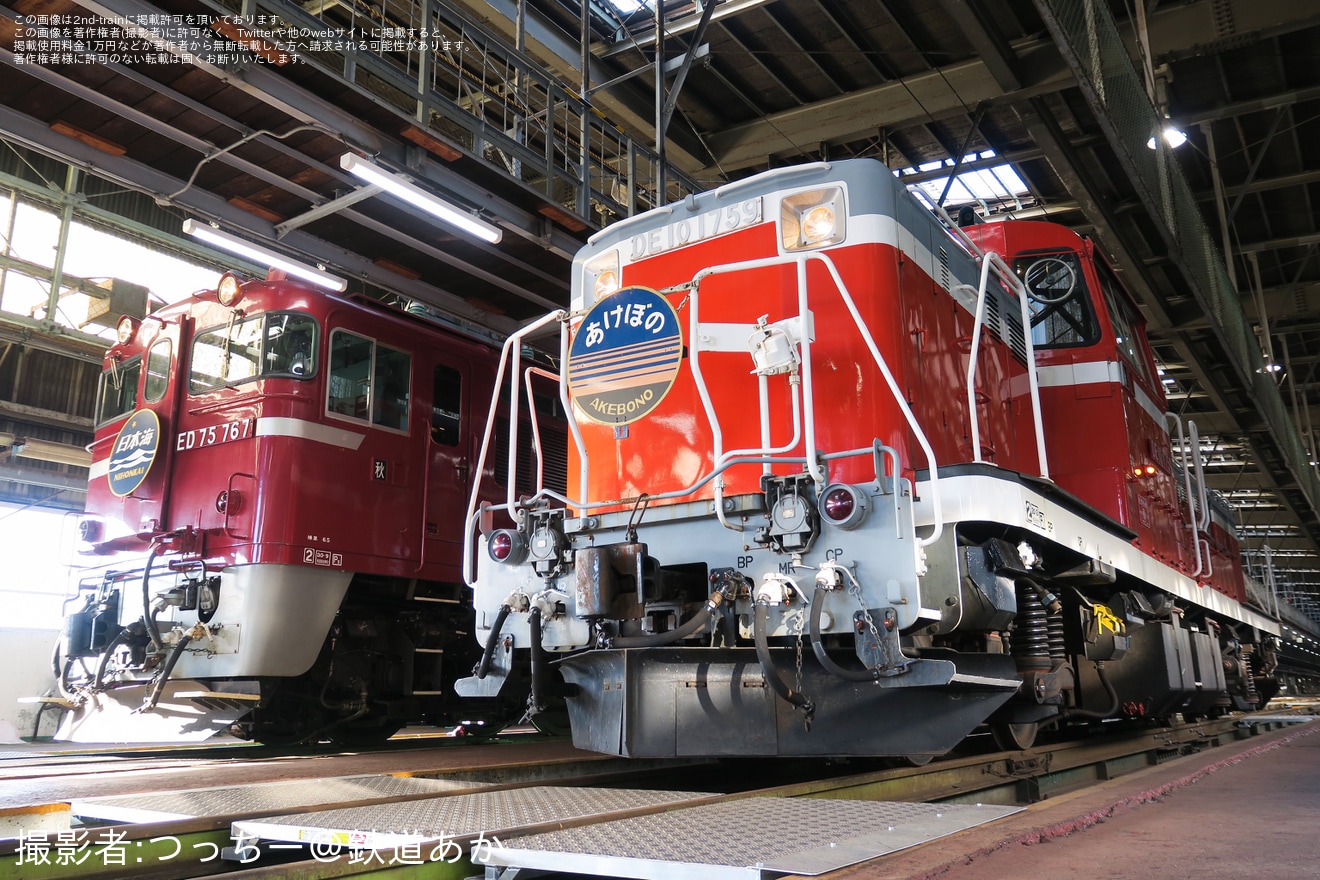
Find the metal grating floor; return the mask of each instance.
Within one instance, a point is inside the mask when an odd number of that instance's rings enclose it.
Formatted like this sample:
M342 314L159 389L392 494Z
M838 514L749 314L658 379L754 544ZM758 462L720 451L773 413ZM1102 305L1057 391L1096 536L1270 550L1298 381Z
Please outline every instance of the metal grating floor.
M507 831L540 823L685 801L709 796L709 793L539 786L528 788L476 793L400 803L331 810L310 814L237 821L231 826L233 839L291 842L345 844L364 849L385 849L413 843L482 834L504 836Z
M245 786L211 788L145 795L126 795L75 800L70 803L75 816L112 821L141 823L258 813L279 814L306 807L390 797L440 795L459 790L468 791L484 787L489 783L423 778L366 775L361 776L264 783Z
M945 805L794 798L748 798L514 839L490 850L486 865L659 880L696 875L706 880L746 880L781 874L815 875L838 869L1019 812L1023 808L994 805Z

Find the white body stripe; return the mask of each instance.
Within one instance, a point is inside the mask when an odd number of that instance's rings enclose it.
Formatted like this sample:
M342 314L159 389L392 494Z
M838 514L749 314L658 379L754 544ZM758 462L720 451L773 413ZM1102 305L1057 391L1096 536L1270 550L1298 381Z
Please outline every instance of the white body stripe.
M1058 387L1105 383L1124 384L1123 366L1118 361L1094 361L1066 365L1038 366L1037 371L1039 387ZM1168 434L1168 425L1164 414L1149 395L1140 386L1133 384L1132 389L1137 404L1149 414L1161 431Z
M364 438L363 434L307 420L282 417L262 417L257 420L256 437L297 437L357 451Z
M1090 557L1110 564L1143 582L1151 584L1181 599L1207 608L1230 619L1243 622L1274 635L1279 634L1279 624L1264 615L1148 556L1128 542L1016 480L978 474L951 476L941 475L938 483L945 525L969 520L1002 523L1024 529ZM917 527L931 525L931 488L929 483L919 483L915 494L919 500L916 506Z
M302 419L279 417L262 417L257 419L255 437L296 437L356 451L365 437L359 433ZM109 467L109 458L93 462L89 468L88 481L107 476Z

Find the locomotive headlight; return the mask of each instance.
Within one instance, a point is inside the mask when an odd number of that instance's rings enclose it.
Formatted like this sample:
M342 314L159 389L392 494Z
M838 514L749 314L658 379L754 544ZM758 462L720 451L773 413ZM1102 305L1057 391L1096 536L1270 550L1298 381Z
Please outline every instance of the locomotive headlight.
M131 316L125 315L120 318L116 328L116 339L119 344L126 344L132 339L137 329L139 322Z
M80 541L91 543L95 543L100 540L103 532L102 523L98 520L87 518L79 520L77 527Z
M521 563L526 556L527 544L523 535L515 530L503 529L492 532L489 538L487 546L488 553L492 560L500 563L515 564Z
M588 307L597 300L607 297L620 289L621 283L620 257L618 250L614 249L596 256L586 263L584 270L584 279L583 292L590 291L592 298L590 302L583 303L581 307Z
M843 241L846 233L846 205L842 187L833 186L794 194L784 198L781 203L780 219L781 241L785 251L812 249Z
M809 244L814 244L832 238L835 226L835 215L832 206L823 205L813 208L804 215L802 221L802 239Z
M241 291L241 284L238 278L231 273L227 273L222 276L217 287L217 297L220 303L227 307L232 306L239 298Z
M869 508L864 494L857 488L848 484L839 483L827 486L821 495L820 509L823 517L829 524L845 529L854 529L864 522Z

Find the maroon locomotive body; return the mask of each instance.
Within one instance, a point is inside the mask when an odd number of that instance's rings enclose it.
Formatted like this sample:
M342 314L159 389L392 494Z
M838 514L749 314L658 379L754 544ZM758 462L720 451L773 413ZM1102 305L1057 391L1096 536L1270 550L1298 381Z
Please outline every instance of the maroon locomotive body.
M112 557L114 572L87 578L67 628L61 661L65 689L93 703L109 694L152 706L166 697L250 708L241 723L248 734L264 739L301 738L320 732L345 740L386 737L405 721L441 718L447 685L464 665L471 638L471 598L459 575L463 511L469 492L503 498L502 472L473 473L473 413L489 409L497 357L488 343L380 303L347 300L289 280L247 281L226 274L216 291L197 293L138 322L126 319L104 362L82 550Z

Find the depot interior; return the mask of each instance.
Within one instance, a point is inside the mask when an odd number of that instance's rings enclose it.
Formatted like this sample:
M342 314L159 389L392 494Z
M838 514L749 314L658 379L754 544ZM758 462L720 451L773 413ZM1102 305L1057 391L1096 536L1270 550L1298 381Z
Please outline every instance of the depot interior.
M33 708L17 700L52 688L49 660L64 597L73 589L69 527L85 496L97 379L114 324L213 285L224 270L262 278L275 255L324 270L355 293L428 307L447 322L495 339L567 302L570 260L591 233L613 222L763 170L811 161L871 156L952 212L967 208L989 222L1038 217L1069 226L1099 246L1142 306L1172 410L1196 421L1208 484L1232 506L1255 603L1281 617L1285 639L1320 657L1320 210L1320 8L1293 0L1102 0L1086 5L1118 71L1095 82L1048 0L720 0L407 0L300 2L289 0L11 0L0 24L0 559L0 652L16 672L0 681L0 719L19 735L33 735ZM28 26L55 16L122 16L135 22L150 14L232 16L231 24L157 47L159 59L41 57ZM340 157L358 151L499 234L461 234L405 201L377 195ZM313 32L354 27L381 34L429 28L437 36L423 52L381 39L349 44L304 39L293 54L235 24L259 15ZM1159 157L1160 187L1132 172L1152 150ZM258 247L239 255L211 229ZM1230 296L1203 282L1226 271Z

